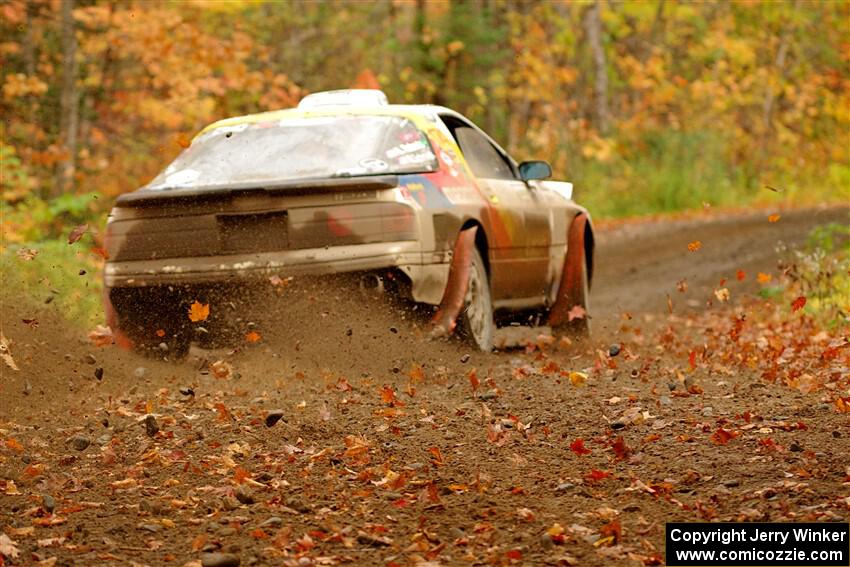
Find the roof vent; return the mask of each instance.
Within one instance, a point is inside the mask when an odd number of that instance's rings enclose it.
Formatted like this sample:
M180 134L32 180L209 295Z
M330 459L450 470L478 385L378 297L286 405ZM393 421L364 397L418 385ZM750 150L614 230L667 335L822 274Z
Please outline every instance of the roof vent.
M347 89L343 90L339 90L320 92L308 95L302 99L297 108L306 109L328 106L384 106L388 105L388 99L384 92L374 89Z

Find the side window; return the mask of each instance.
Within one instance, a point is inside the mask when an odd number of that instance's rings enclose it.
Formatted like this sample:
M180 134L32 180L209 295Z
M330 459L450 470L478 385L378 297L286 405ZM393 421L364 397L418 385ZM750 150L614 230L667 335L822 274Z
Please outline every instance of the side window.
M493 146L489 141L473 128L463 125L458 125L451 130L462 152L474 175L481 178L498 179L515 179L512 169L503 157Z

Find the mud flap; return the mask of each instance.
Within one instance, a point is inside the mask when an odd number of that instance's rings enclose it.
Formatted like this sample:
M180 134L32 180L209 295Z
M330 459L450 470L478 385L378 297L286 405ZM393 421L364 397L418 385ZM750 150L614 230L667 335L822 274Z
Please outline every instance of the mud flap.
M460 232L455 244L447 282L439 307L431 322L433 326L432 336L443 336L450 335L455 330L458 318L463 307L468 285L476 234L478 226L473 226Z
M109 289L105 287L102 294L104 308L106 319L106 324L111 328L114 343L119 347L126 350L132 350L134 346L134 342L121 330L119 326L117 313L113 305L109 296Z
M576 216L570 226L568 234L568 245L558 293L556 300L550 311L548 322L550 326L554 327L568 322L568 314L574 306L580 304L583 284L581 271L585 262L584 234L587 221L587 216L583 213Z

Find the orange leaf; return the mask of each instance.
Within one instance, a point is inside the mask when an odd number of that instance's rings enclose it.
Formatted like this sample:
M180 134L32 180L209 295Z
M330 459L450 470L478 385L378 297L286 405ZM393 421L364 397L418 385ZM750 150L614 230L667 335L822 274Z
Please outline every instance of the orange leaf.
M795 312L803 308L806 304L807 300L805 296L799 296L791 303L792 311Z
M711 439L714 444L719 445L725 445L731 440L740 435L740 433L735 431L727 430L721 427L712 434Z
M251 473L245 469L239 466L235 468L233 480L238 484L243 483L247 479L251 478Z
M187 148L191 145L191 141L185 134L181 133L175 137L175 142L182 148Z
M206 543L207 539L206 534L201 533L195 537L192 541L191 546L192 551L196 552L203 548Z
M622 530L621 525L619 521L615 519L601 528L600 530L600 534L602 537L606 537L610 536L613 537L613 541L615 545L622 537Z
M467 376L471 385L473 393L477 390L480 384L480 381L477 376L477 369L474 368L467 372Z
M97 254L95 255L99 256L105 260L108 260L110 257L107 250L104 248L96 247L92 247L91 249L92 253Z
M224 422L229 421L230 415L223 403L215 403L214 406L218 412L217 420Z
M629 447L626 444L622 436L618 436L612 445L612 448L615 454L616 458L615 460L622 460L628 457L631 451Z
M251 343L255 343L261 340L262 337L261 334L255 331L249 331L245 336L246 341L250 342Z
M160 338L164 337L166 333L165 332L163 329L157 329L155 333L157 337L161 337Z
M771 274L767 274L760 272L759 272L757 276L757 279L759 283L765 284L770 282L772 278Z
M445 464L444 459L439 448L435 446L428 449L429 453L433 456L433 463L438 466Z
M198 301L194 301L191 305L188 312L189 319L193 322L197 322L204 321L209 317L210 312L210 308L209 304L202 304Z
M584 446L584 439L578 438L572 442L569 449L578 455L588 455L592 451Z
M16 439L12 438L8 438L5 443L8 448L16 452L24 452L24 447Z
M267 533L263 530L259 528L253 530L248 534L252 537L256 539L266 539L269 537Z
M702 246L702 245L701 241L697 240L695 240L687 245L687 247L690 252L694 252L699 250Z
M775 223L779 221L781 217L779 214L772 214L768 216L768 221L771 223Z
M423 381L425 377L423 369L421 365L415 363L411 365L411 369L408 374L409 377L412 383L418 383Z

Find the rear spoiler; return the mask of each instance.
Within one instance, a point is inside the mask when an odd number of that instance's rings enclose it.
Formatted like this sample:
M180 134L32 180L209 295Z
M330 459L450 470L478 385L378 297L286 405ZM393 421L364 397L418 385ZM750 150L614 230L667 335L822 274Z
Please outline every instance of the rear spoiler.
M194 203L232 197L238 194L263 192L271 194L280 193L295 195L392 189L398 186L398 175L383 175L382 176L325 178L291 180L266 183L250 182L187 188L142 189L119 196L116 201L116 206L137 207L185 201Z

